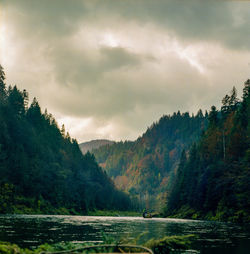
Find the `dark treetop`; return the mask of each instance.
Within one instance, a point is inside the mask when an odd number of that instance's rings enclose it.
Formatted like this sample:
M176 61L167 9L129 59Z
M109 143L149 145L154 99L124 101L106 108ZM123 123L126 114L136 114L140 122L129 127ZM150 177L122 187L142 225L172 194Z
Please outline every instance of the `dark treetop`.
M30 106L28 106L28 94L25 90L21 91L15 86L6 88L3 68L0 65L0 213L13 213L17 212L28 213L87 213L88 210L99 209L109 209L126 210L130 209L130 200L126 194L115 189L114 184L96 162L94 156L89 153L82 155L76 140L71 138L65 131L64 126L60 130L53 116L46 111L42 114L38 101L34 98Z

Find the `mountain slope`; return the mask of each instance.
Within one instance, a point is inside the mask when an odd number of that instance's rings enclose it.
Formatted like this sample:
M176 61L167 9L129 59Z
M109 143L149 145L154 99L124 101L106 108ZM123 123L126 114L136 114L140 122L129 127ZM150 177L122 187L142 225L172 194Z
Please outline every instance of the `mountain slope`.
M112 141L104 139L99 139L97 140L92 140L87 142L81 143L80 142L79 146L83 154L87 153L88 151L90 152L94 149L96 149L102 146L109 145L115 144L114 143L114 141Z
M16 87L10 87L6 90L4 80L5 76L2 68L0 65L0 213L65 213L65 212L86 214L88 210L99 209L112 209L122 210L130 208L130 201L127 195L115 189L114 184L96 163L94 156L89 153L83 156L80 150L76 140L70 138L63 128L59 130L56 122L52 115L46 112L42 115L40 107L35 98L28 108L28 95L26 91L21 92Z
M140 137L134 142L127 141L125 142L118 142L110 146L104 146L93 151L98 163L106 170L107 174L113 178L118 188L128 191L131 195L138 197L143 204L146 199L150 206L157 206L154 201L160 200L167 189L170 177L174 170L177 166L182 150L187 149L192 143L198 139L201 133L206 127L206 118L200 110L196 116L190 116L189 113L174 113L172 116L168 115L162 117L159 122L155 123Z
M221 111L217 111L213 105L209 114L209 125L207 130L197 144L192 147L188 159L184 150L181 159L173 185L167 199L167 204L165 214L167 216L176 216L184 218L201 218L217 220L228 220L242 222L250 222L250 190L249 186L250 180L250 80L246 80L243 92L243 101L237 99L235 87L232 91L230 95L226 95L222 101Z

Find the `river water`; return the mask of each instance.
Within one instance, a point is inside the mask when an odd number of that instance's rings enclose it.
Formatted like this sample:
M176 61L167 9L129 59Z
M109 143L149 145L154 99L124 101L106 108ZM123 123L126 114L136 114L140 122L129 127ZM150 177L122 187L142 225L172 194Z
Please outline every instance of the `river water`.
M142 243L152 238L160 239L165 236L195 234L197 238L192 249L196 250L196 253L213 253L246 254L250 253L250 225L241 225L229 223L190 220L174 219L163 219L159 218L145 219L138 217L105 217L83 216L69 216L47 215L0 215L0 241L6 241L15 243L22 247L34 247L44 243L71 242L78 243L87 242L100 242L104 240L104 235L110 239L118 240L123 239L131 240L141 235L139 243Z

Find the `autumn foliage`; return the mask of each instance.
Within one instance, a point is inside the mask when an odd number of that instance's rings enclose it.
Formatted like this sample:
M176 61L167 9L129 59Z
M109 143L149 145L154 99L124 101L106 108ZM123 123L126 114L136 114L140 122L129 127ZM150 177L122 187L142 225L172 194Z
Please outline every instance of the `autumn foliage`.
M219 111L213 106L209 114L209 123L208 128L201 137L200 141L193 145L189 153L183 152L171 191L168 193L165 215L168 216L172 215L189 218L203 218L221 220L245 221L250 222L250 127L250 80L247 80L244 85L242 100L238 100L235 87L228 96L223 97L221 110Z

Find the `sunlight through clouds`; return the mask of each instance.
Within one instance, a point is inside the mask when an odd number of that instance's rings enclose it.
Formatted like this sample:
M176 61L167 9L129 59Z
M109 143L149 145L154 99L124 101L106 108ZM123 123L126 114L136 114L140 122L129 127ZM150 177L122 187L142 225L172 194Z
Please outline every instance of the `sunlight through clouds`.
M118 47L119 45L119 40L116 38L115 37L112 33L107 33L105 34L104 34L103 38L100 42L100 45L102 45L110 47Z
M0 12L0 52L1 64L4 66L9 67L13 64L14 64L13 60L15 59L15 48L11 43L10 34L10 30L7 26L5 22L3 20L2 13L4 12Z
M201 54L201 49L196 46L189 46L186 48L181 48L180 45L176 44L176 51L179 56L183 59L185 59L201 73L203 74L205 72L204 68L201 63L200 63L198 59L198 55Z

